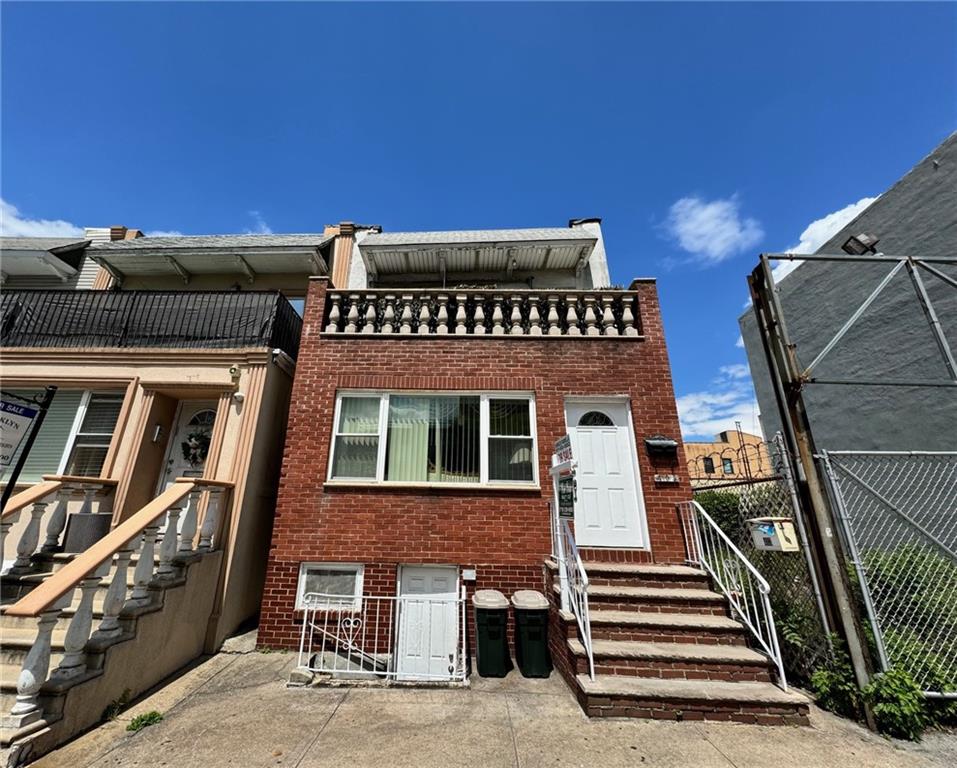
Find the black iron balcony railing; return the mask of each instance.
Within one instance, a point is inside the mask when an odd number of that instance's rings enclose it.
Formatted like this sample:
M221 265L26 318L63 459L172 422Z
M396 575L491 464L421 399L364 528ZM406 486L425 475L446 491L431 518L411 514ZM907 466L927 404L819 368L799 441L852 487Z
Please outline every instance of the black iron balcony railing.
M204 349L262 347L279 348L295 359L299 348L302 320L284 296L276 291L154 291L12 290L0 294L0 347L91 348L195 348Z

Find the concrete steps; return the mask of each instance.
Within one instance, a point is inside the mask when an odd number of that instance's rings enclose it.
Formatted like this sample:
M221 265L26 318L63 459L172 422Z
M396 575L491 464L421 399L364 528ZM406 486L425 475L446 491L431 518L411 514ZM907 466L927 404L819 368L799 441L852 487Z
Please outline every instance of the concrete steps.
M595 640L620 640L727 645L747 645L742 625L727 616L718 616L707 614L621 611L601 609L593 609L590 613L592 636ZM574 629L574 624L569 624L570 629Z
M650 612L707 614L727 616L727 607L725 599L720 595L708 589L693 588L616 585L598 585L589 585L589 603L599 609L606 609L626 611L631 610Z
M710 587L708 576L703 570L686 566L671 566L647 564L592 562L583 563L591 585L619 585L626 586L634 584L635 579L640 579L643 586L669 588L707 589Z

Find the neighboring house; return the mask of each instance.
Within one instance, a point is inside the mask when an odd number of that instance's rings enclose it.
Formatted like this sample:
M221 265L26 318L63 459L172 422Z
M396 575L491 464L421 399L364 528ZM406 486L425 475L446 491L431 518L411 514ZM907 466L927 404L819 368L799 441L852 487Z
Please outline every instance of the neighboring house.
M947 451L957 449L957 391L952 387L915 388L809 384L803 392L817 450ZM864 233L879 238L877 250L893 256L957 257L957 136L955 132L817 251L823 254L840 254L847 238ZM949 375L911 282L902 271L820 364L815 373L819 378L947 381ZM809 261L803 263L778 283L778 293L796 355L804 366L811 362L886 275L892 265ZM753 311L742 314L740 324L760 408L763 432L769 436L780 430L780 416ZM921 273L945 335L957 351L957 289L931 274ZM957 270L952 265L934 265L957 282Z
M739 430L727 430L719 433L715 442L685 442L684 447L690 481L693 487L716 486L773 477L775 475L767 445L762 436L746 433Z
M352 249L351 224L316 234L128 238L126 229L90 230L82 241L2 238L0 257L6 280L0 301L3 399L29 398L51 384L58 389L21 474L17 491L4 510L3 644L2 695L5 743L27 744L35 755L97 721L106 704L126 693L135 696L218 644L258 611L271 529L289 398L300 340L302 304L311 276L325 274L337 248ZM163 535L170 520L178 522L179 536Z
M348 267L339 259L332 278L313 277L307 299L259 631L260 647L305 648L303 664L313 670L403 680L462 680L476 646L470 598L481 589L544 591L550 601L552 658L589 714L783 721L802 722L807 704L771 686L765 657L743 646L744 634L701 571L683 566L688 555L676 505L691 498L655 281L637 278L624 290L610 287L599 219L573 220L567 228L393 233L359 230ZM596 678L589 679L588 639L576 635L576 615L557 608L555 534L570 548L576 546L594 583L588 588ZM549 510L553 492L549 471L555 442L568 434L578 472L571 543Z

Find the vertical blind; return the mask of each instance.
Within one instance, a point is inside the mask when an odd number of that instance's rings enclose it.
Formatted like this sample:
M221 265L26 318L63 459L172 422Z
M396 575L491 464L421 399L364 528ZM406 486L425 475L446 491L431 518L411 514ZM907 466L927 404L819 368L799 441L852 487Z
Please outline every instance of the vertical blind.
M83 394L83 391L70 391L61 389L55 394L18 480L18 485L28 485L40 482L44 474L57 474ZM26 442L25 437L12 459L10 466L2 468L4 478L9 477L18 460ZM25 398L39 395L40 391L13 390L13 393Z

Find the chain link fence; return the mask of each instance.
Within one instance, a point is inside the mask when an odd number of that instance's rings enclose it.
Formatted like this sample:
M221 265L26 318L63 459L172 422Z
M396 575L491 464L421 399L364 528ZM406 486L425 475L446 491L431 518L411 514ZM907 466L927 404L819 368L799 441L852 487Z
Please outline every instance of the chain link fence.
M751 478L731 480L725 485L714 483L695 489L695 497L767 580L771 588L770 597L786 672L790 681L806 687L812 672L826 661L830 652L830 638L817 583L809 566L807 540L796 494L790 461L782 438L779 434L754 454L764 457L762 461L751 463L759 468ZM793 520L801 541L801 552L760 551L754 544L747 520L761 517L785 517ZM700 458L696 463L702 467L705 463Z
M853 564L861 601L870 624L872 644L883 670L893 667L905 669L928 695L957 697L957 504L957 453L824 451L821 456L835 513L840 521L845 548Z

